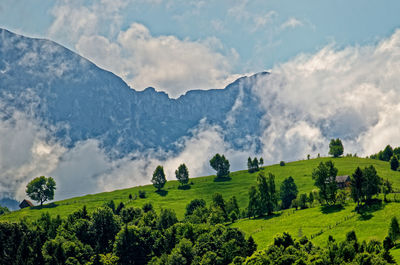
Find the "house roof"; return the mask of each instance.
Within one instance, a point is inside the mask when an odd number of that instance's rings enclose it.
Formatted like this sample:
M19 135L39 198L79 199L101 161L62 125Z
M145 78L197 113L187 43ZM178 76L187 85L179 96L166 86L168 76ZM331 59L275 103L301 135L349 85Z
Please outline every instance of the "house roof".
M24 199L20 204L20 207L25 205L34 206L32 202L28 200Z
M336 176L336 182L341 183L346 182L350 180L349 175L344 175L342 176Z

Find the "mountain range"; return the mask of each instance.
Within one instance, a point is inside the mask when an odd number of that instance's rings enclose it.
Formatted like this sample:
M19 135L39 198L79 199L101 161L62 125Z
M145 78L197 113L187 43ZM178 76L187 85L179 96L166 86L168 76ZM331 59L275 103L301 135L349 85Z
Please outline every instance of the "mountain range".
M260 105L259 98L253 94L251 84L259 76L267 76L269 72L263 72L252 76L240 78L223 89L192 90L176 99L170 97L165 93L150 87L142 91L137 91L129 86L119 77L110 72L98 67L93 63L68 49L50 40L30 38L12 33L4 29L0 29L0 101L4 111L2 119L6 119L15 110L21 111L51 131L58 141L68 148L73 147L77 142L89 139L97 139L110 156L122 156L132 152L153 149L179 151L178 141L183 137L192 135L194 129L201 123L219 127L224 133L224 140L236 149L252 146L261 147L258 138L267 124L259 122L265 113Z

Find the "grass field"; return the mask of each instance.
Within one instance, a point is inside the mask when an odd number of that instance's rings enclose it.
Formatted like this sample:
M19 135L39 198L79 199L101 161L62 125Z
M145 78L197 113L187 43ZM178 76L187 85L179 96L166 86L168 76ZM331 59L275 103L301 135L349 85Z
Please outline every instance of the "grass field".
M46 204L42 208L38 207L28 208L12 212L8 214L0 216L0 220L15 221L24 218L31 220L39 217L42 213L47 212L52 216L61 215L59 216L64 217L76 210L82 208L85 204L89 211L101 206L107 201L112 200L117 204L121 202L128 206L140 207L147 202L151 202L158 211L161 208L171 208L176 211L178 218L183 218L186 204L195 198L204 198L208 204L211 200L212 196L215 192L221 193L226 200L235 195L239 203L240 208L245 208L248 203L248 188L256 183L256 177L258 173L251 174L246 171L239 171L231 173L231 181L219 182L214 182L214 176L209 176L190 179L194 183L189 190L182 190L178 189L179 185L177 181L168 181L164 188L165 194L159 194L155 192L155 188L151 185L142 186L78 197ZM325 161L332 160L339 171L337 175L352 174L357 166L363 167L371 165L374 165L379 175L380 176L393 182L395 188L400 188L400 172L391 171L387 162L376 160L361 158L346 157L333 159L329 158L321 158L288 163L284 166L274 165L264 167L262 171L266 173L271 172L276 176L276 184L278 188L282 181L289 176L293 177L300 193L304 192L308 192L315 189L311 176L312 171L320 162ZM146 191L146 199L129 200L129 193L133 196L137 195L139 190Z
M273 217L258 219L241 219L231 226L239 228L245 232L247 236L252 235L261 249L271 243L275 235L284 231L290 232L294 237L305 235L309 237L314 234L313 242L319 245L325 245L329 234L340 240L344 239L346 232L354 229L359 239L364 240L376 239L381 240L387 235L390 218L395 215L400 218L400 203L393 203L385 204L361 216L354 212L354 203L348 202L346 207L326 208L319 206L308 209L295 211L291 209L276 213ZM235 194L241 209L245 208L248 203L248 193L249 187L255 184L257 173L250 174L246 171L231 172L231 180L223 182L214 182L214 175L190 179L194 183L189 190L179 190L177 181L169 181L164 188L165 192L161 194L156 193L153 186L149 185L78 197L48 204L41 208L39 207L28 208L0 216L0 221L17 221L23 218L33 220L39 217L42 213L47 212L52 216L60 215L62 218L86 205L89 211L101 206L107 201L112 200L117 204L121 202L128 206L140 207L147 202L152 202L156 210L163 208L171 208L176 211L178 218L183 218L186 204L195 198L204 198L208 204L215 192L221 193L226 201ZM338 175L352 174L357 166L363 167L373 165L380 176L391 181L396 189L400 189L400 172L390 171L389 163L381 161L362 158L347 157L343 158L321 158L288 163L284 166L274 165L264 167L262 171L266 173L270 172L275 175L277 188L282 181L289 176L293 177L300 193L309 192L315 188L311 176L312 170L322 161L332 160L339 171ZM129 194L137 195L139 190L146 190L146 199L129 200ZM399 261L400 250L396 249L392 252Z

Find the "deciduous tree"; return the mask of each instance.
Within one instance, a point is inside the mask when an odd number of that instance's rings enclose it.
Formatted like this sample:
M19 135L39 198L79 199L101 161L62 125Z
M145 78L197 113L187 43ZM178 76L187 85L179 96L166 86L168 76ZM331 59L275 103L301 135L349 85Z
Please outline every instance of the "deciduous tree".
M150 181L154 184L152 185L157 188L157 191L160 191L164 186L167 181L166 178L163 167L159 165L155 170L153 174L152 180Z
M56 188L56 183L52 177L50 177L46 178L45 176L41 176L34 179L30 182L28 184L26 190L26 194L32 199L38 202L40 202L41 206L45 201L54 199L54 192Z

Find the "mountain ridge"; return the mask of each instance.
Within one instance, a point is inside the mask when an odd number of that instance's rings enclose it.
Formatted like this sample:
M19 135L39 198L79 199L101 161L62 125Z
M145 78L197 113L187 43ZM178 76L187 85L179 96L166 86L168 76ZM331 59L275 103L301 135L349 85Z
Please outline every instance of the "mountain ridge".
M225 121L239 96L241 88L250 91L252 87L246 86L245 81L268 73L264 72L250 77L242 77L223 89L197 90L190 90L176 99L170 98L168 94L150 87L142 91L137 91L126 84L121 78L109 71L100 68L90 61L68 49L50 40L31 38L16 34L4 29L0 29L0 70L0 98L4 104L24 111L28 105L34 117L57 128L55 135L69 146L73 146L77 142L93 138L100 139L103 147L109 151L115 148L121 156L134 151L158 148L177 150L175 143L184 136L190 136L190 131L197 126L201 120L206 119L209 124L220 126L225 132L228 128ZM258 106L258 98L249 93L242 93L243 100L251 104L254 108L241 108L234 125L230 125L225 139L237 149L253 143L240 144L238 140L261 131L259 120L264 113ZM250 126L247 130L242 128L245 123Z

